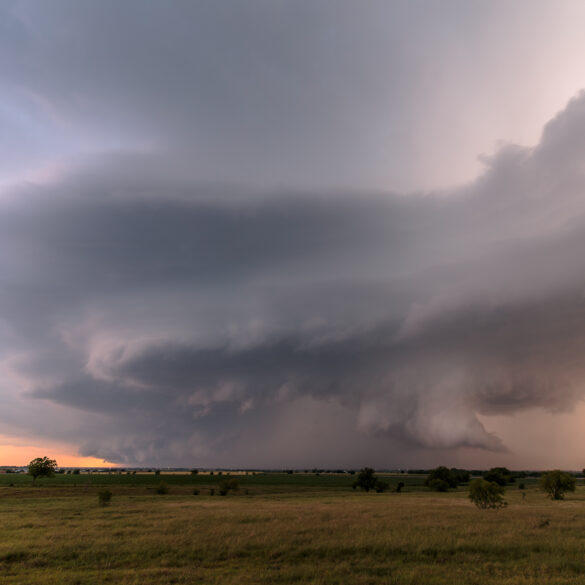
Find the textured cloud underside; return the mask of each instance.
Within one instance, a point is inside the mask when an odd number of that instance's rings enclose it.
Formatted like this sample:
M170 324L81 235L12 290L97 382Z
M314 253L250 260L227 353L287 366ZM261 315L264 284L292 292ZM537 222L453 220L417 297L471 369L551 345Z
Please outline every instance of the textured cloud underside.
M277 462L281 452L293 461L307 460L318 441L341 461L345 451L357 460L361 449L379 448L378 461L392 457L381 449L449 449L468 447L497 451L507 449L477 418L483 414L510 414L538 407L555 412L571 410L583 396L585 333L585 197L585 98L580 96L546 126L540 144L533 148L505 147L487 163L484 174L473 183L437 196L270 192L177 180L172 163L165 169L163 153L152 171L152 154L130 153L122 160L106 159L64 175L47 185L20 185L7 192L0 209L0 315L1 418L7 427L37 433L42 419L46 436L82 443L82 453L125 462L193 463L218 461Z

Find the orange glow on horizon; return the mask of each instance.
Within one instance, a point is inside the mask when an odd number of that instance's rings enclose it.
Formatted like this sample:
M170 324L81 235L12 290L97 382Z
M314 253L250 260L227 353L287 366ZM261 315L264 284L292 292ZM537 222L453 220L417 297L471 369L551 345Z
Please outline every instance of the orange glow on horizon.
M25 443L20 439L0 435L0 466L8 466L19 467L26 466L33 458L46 456L57 461L58 467L116 467L117 464L93 457L87 457L76 455L69 445L50 443L45 443L41 446L33 444Z

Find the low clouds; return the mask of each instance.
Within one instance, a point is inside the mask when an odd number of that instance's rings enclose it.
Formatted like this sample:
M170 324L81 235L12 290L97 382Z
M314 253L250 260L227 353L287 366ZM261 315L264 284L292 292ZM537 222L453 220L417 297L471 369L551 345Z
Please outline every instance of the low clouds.
M126 463L279 465L281 452L296 464L320 462L327 455L299 438L296 451L290 429L300 428L316 442L338 437L330 458L352 464L367 456L380 465L425 449L474 449L503 452L510 448L480 422L478 415L513 414L539 407L554 412L570 411L583 398L585 327L583 176L579 161L585 154L578 130L585 128L585 97L579 96L546 127L541 144L532 149L503 149L476 182L438 197L333 193L255 192L231 187L178 184L161 173L155 191L143 192L140 175L134 184L114 163L67 175L49 185L24 185L3 201L0 217L3 400L2 423L27 433L78 442L82 453ZM319 413L319 423L306 428L307 408ZM290 431L278 431L279 421Z

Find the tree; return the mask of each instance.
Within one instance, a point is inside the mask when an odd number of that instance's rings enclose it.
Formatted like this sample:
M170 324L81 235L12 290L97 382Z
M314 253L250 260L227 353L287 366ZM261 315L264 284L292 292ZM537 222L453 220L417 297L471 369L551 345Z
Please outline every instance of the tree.
M456 488L461 483L466 483L469 479L469 472L453 468L449 469L444 466L440 466L430 471L424 484L435 491L446 491L450 488Z
M568 473L557 470L553 470L543 474L540 479L540 486L542 490L546 492L550 499L557 500L563 500L565 492L570 491L575 491L576 479Z
M374 469L366 467L361 470L353 484L353 488L359 488L364 491L368 492L373 489L377 492L382 492L389 488L388 483L375 477L374 473Z
M38 477L48 477L52 476L55 472L57 465L56 461L47 457L41 457L32 460L28 465L28 474L32 476L33 480L33 484Z
M490 482L484 479L480 478L474 480L470 483L469 498L479 509L496 509L506 506L506 503L503 498L504 491L504 487L495 482Z
M511 471L504 467L495 467L484 473L483 477L486 481L495 483L501 486L504 486L510 483L513 483L514 481Z

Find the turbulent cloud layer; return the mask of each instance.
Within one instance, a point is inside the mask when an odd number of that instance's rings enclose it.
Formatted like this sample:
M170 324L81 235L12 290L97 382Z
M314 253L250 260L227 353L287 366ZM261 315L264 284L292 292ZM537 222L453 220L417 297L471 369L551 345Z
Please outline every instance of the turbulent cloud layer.
M437 77L461 51L444 40L446 26L435 7L421 20L422 3L384 3L356 13L350 3L256 2L174 4L173 10L158 4L16 1L0 6L0 83L7 93L0 109L0 127L15 140L0 146L5 179L0 197L0 428L6 434L63 441L78 445L81 453L127 464L258 466L426 465L449 453L468 453L467 466L483 454L513 451L490 428L489 417L543 410L570 413L585 396L585 256L585 95L578 95L547 124L536 147L504 145L483 161L483 171L474 181L438 192L398 194L383 189L386 179L412 187L420 167L444 185L459 177L421 163L425 136L443 153L443 127L435 124L457 84L441 85ZM460 9L458 26L469 35L481 17L493 23L503 7L486 14ZM426 84L435 89L436 109L406 106L410 95L424 96ZM475 47L491 67L490 50ZM429 56L437 42L442 48L434 62Z
M267 441L275 459L281 447L276 428L285 417L293 428L318 407L320 421L309 431L316 443L334 430L354 441L372 434L379 450L384 443L443 449L463 447L502 450L507 447L481 424L476 415L512 413L536 407L557 411L571 410L583 396L585 308L584 289L585 205L582 200L585 121L585 97L579 96L547 126L537 148L506 148L493 158L477 182L441 197L340 194L250 193L245 197L221 186L177 185L159 172L155 193L145 193L139 176L134 184L113 160L65 177L50 185L22 185L3 201L0 218L2 281L3 424L36 432L42 411L44 435L80 441L82 453L125 462L236 462L236 456L254 464L254 450Z

